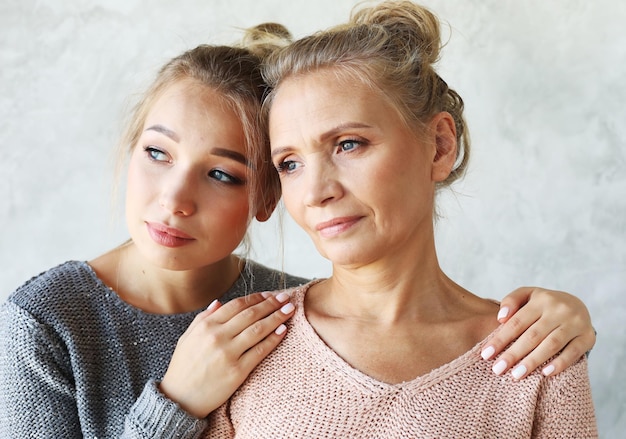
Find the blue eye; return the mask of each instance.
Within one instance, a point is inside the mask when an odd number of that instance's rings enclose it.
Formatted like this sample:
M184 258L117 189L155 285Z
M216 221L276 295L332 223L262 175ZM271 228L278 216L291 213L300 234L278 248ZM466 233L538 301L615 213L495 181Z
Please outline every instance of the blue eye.
M348 152L353 150L361 146L362 142L353 139L349 139L349 140L340 141L338 145L339 152Z
M145 147L144 149L149 157L151 159L155 161L165 162L169 161L167 154L160 150L156 148L152 147Z
M232 176L221 170L216 169L209 172L210 177L223 183L231 184L235 185L239 185L244 184L242 180L236 177Z
M286 160L281 162L276 166L277 171L280 173L289 173L294 171L298 168L298 164L296 161L290 160Z

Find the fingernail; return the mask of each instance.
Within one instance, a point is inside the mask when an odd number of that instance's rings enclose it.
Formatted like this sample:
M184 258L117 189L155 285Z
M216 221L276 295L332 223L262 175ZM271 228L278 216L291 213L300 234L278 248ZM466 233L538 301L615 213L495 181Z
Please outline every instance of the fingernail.
M484 360L488 360L489 359L493 356L495 352L495 348L492 346L490 346L486 348L481 352L481 355Z
M523 365L519 365L512 371L512 375L515 379L519 380L527 371L527 368Z
M291 313L294 309L294 305L291 303L287 303L280 309L283 314L287 314Z
M493 372L497 375L501 375L506 368L507 367L507 363L503 360L499 360L492 368Z
M499 320L503 319L507 317L509 312L509 308L505 306L500 309L497 315L497 319Z
M271 296L271 293L269 292L261 292L262 297L266 299Z
M289 299L289 295L286 293L283 292L276 295L276 299L280 302L284 302Z
M281 324L274 332L276 333L274 334L280 335L285 332L287 328L286 327L284 324Z
M211 310L215 308L219 302L218 299L216 299L210 303L206 309L207 310Z
M549 365L542 369L542 373L544 376L548 376L552 374L555 370L555 366L554 366L550 364L551 365Z

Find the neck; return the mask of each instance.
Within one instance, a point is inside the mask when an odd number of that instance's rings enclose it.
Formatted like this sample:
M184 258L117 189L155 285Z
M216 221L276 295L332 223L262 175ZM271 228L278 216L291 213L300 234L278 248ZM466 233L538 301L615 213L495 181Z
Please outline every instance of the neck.
M323 314L338 317L349 317L391 324L406 319L425 321L450 318L450 307L460 298L472 295L455 283L440 269L434 245L410 253L396 254L363 266L343 266L333 265L333 275L326 281L313 287L311 298L307 294L307 304Z
M126 302L145 311L158 314L174 314L194 311L205 307L215 299L220 297L233 285L240 273L240 259L232 255L211 265L190 270L171 270L156 266L141 256L134 244L130 242L90 262L97 274Z

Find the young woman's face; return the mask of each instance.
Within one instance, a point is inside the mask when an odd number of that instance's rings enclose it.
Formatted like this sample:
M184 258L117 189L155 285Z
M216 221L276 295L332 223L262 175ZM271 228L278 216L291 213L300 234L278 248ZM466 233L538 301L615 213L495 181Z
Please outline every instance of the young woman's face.
M436 147L420 140L403 123L394 107L377 92L357 81L339 81L330 73L318 72L285 80L278 89L270 111L270 132L272 160L280 175L285 206L294 219L312 238L319 252L334 263L341 265L358 265L371 263L390 254L397 254L408 246L415 247L425 240L432 239L432 224L434 189L431 170Z
M181 270L203 267L221 260L231 254L243 238L249 222L249 200L246 188L247 169L243 128L239 118L226 104L219 94L210 89L189 81L182 81L171 85L155 103L148 115L140 138L132 153L129 165L126 204L126 217L131 237L143 255L154 263L165 268Z

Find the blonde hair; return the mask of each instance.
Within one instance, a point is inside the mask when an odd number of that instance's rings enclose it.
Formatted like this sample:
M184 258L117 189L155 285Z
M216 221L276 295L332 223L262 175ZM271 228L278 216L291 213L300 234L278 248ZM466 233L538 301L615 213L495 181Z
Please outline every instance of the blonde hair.
M280 46L279 41L269 42L266 38L262 42L245 37L239 46L201 45L185 52L166 63L158 72L154 80L133 109L118 146L118 173L139 140L148 114L154 104L172 84L185 80L189 80L215 91L223 97L225 103L238 115L243 127L245 142L245 152L253 168L247 178L250 203L250 212L251 218L259 207L269 206L273 207L280 197L280 183L269 158L269 142L265 120L261 116L261 103L267 88L260 72L260 67L263 59ZM259 35L265 33L267 24L253 28ZM291 35L280 25L274 24L273 32L281 28L286 32L285 42Z
M436 16L427 9L409 1L389 1L370 7L353 10L349 22L298 40L269 56L263 68L263 75L271 90L264 104L264 115L268 114L275 91L286 78L304 74L323 69L330 70L339 77L359 80L371 87L377 89L392 102L407 125L419 133L433 116L442 111L450 113L455 122L457 141L457 160L453 171L439 187L448 186L464 173L469 158L470 146L469 136L463 116L463 99L435 72L434 65L439 57L441 47L440 24Z

